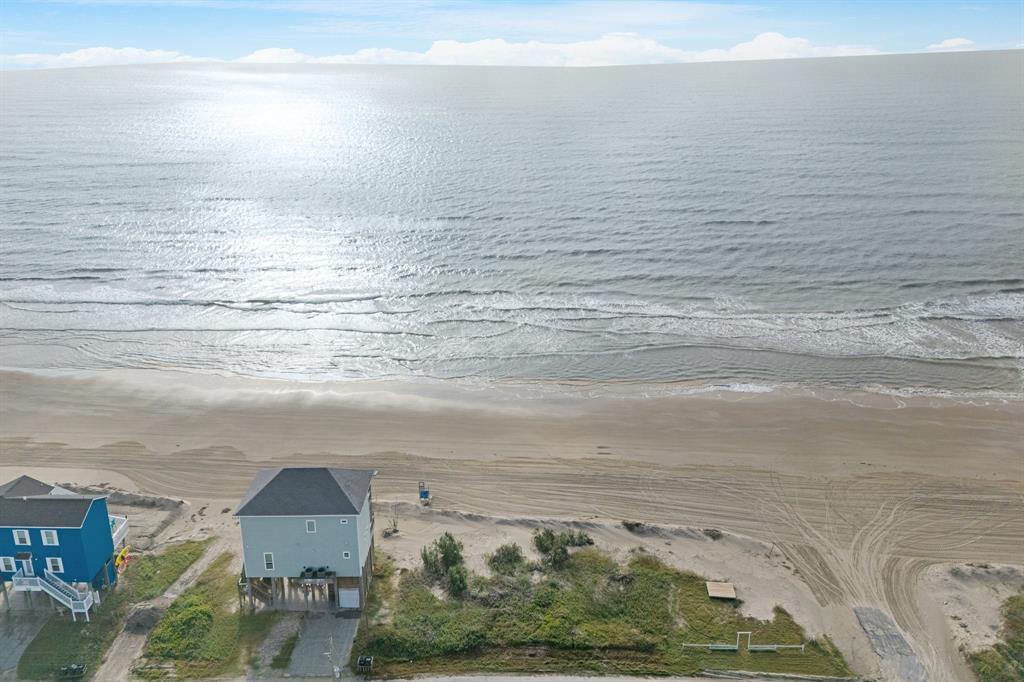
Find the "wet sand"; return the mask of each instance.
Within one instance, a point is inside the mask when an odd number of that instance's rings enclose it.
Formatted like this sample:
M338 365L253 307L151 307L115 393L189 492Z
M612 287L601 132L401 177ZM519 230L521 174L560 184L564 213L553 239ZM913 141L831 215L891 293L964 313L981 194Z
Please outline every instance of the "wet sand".
M388 384L297 384L177 373L132 371L75 378L12 372L0 373L0 463L7 467L60 468L96 478L98 470L122 476L143 491L195 500L236 500L260 466L310 464L373 467L381 472L374 488L379 501L413 501L418 479L428 480L438 509L495 517L579 519L611 524L626 519L682 527L716 528L779 549L808 587L822 613L835 615L820 622L824 631L851 620L854 606L876 607L890 613L934 679L970 679L941 610L926 595L925 571L937 564L973 561L1021 565L1024 557L1024 402L961 403L940 399L800 392L665 394L643 396L631 386L586 399L586 387L571 397L516 385L488 391ZM831 633L845 653L863 649L863 639L845 629ZM861 653L853 657L861 674L886 673Z

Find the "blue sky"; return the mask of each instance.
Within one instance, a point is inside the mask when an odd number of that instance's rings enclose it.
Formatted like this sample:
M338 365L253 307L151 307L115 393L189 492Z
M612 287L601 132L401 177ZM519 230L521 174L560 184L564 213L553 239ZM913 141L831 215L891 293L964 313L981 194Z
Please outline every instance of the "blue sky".
M698 61L714 59L790 57L1020 47L1024 40L1024 1L995 2L950 1L886 2L676 2L668 0L491 0L0 0L0 49L7 67L66 66L189 59L430 63L533 63L557 65Z

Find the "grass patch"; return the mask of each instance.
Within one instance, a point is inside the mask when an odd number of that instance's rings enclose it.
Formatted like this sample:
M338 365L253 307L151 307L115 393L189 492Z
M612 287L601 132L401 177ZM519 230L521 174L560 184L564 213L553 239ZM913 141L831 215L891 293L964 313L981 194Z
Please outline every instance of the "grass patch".
M197 560L201 557L210 541L209 539L201 541L188 541L168 547L165 551L159 554L147 554L132 560L125 572L126 584L130 590L132 601L137 602L146 601L161 595Z
M18 663L18 678L23 679L53 679L62 666L77 662L87 666L87 677L94 675L111 643L122 630L132 605L163 593L202 553L206 542L188 542L169 547L162 553L140 557L131 563L121 576L115 590L102 592L102 603L91 610L89 623L80 618L76 623L67 615L52 617L26 649Z
M285 640L279 652L275 655L270 664L271 669L282 670L287 668L290 663L293 652L300 636L296 633Z
M394 596L396 592L395 578L397 571L393 559L382 551L375 549L372 576L368 590L363 613L364 620L378 616L381 610Z
M377 593L366 621L361 628L352 655L374 655L374 675L388 677L408 676L419 673L520 672L580 672L646 675L678 675L718 669L834 675L851 675L841 655L828 639L809 643L804 654L798 651L718 653L680 647L684 643L735 643L737 631L752 631L753 643L800 644L807 641L803 631L787 612L777 608L771 620L762 621L741 615L733 605L708 598L703 577L670 568L652 556L638 551L623 565L597 549L574 550L560 566L545 562L533 570L487 576L470 574L468 591L461 598L436 596L429 577L419 570L403 572L390 597Z
M232 569L232 556L227 552L220 556L199 576L194 584L172 603L148 639L145 654L150 664L172 664L179 677L211 677L240 670L241 664L261 643L278 617L276 613L241 614L235 610L237 597L237 575Z
M970 663L981 682L1024 682L1024 593L1010 597L1003 605L1002 610L1004 621L1001 633L1002 641L989 648L969 654Z
M74 663L87 665L86 676L91 677L99 666L107 649L122 629L131 605L126 589L104 593L102 604L91 609L90 622L73 622L70 615L53 616L40 631L23 653L18 663L17 674L19 679L39 680L54 679L62 666ZM36 594L41 598L50 599L44 595Z

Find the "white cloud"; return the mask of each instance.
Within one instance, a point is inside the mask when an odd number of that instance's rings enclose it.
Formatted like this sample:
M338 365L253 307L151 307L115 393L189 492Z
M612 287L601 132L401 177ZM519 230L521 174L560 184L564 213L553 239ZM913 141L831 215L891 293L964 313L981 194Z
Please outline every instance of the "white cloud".
M721 61L877 54L877 50L863 46L817 46L802 38L792 38L776 33L762 33L750 41L725 49L689 51L668 47L652 39L629 33L613 33L594 40L560 43L536 41L510 42L500 38L465 42L450 40L435 41L426 52L417 52L375 48L361 50L354 53L315 57L291 49L270 48L257 51L235 61L250 63L375 64L488 65L589 67L595 66L679 63L705 61Z
M931 51L956 51L971 50L975 48L975 42L969 39L961 37L947 39L933 44L928 45L925 49Z
M303 54L291 48L265 48L235 60L241 63L310 63L313 58L308 55Z
M766 32L758 35L750 41L738 44L727 50L714 49L695 53L693 61L719 61L781 59L815 57L854 56L880 54L879 50L866 46L850 45L828 46L818 46L803 38L786 36L775 32Z
M235 61L246 63L372 64L488 65L547 66L598 66L618 64L659 63L684 61L688 53L663 46L653 40L630 34L611 34L595 40L572 43L548 43L533 41L517 43L498 38L467 42L448 40L435 41L426 52L405 51L377 48L362 49L354 53L315 57L291 49L273 48L259 50Z
M196 61L196 59L175 51L159 50L147 50L130 47L123 48L93 47L58 54L28 53L9 55L0 55L0 64L5 68L60 68L133 64L144 64L186 61Z
M235 60L240 63L315 64L391 64L545 66L586 67L620 65L799 58L877 54L877 50L864 46L820 46L802 38L767 32L727 49L688 51L667 46L654 39L633 33L610 33L596 39L573 42L509 41L501 38L472 41L438 40L423 52L397 50L388 48L369 48L350 53L316 57L288 48L265 48ZM3 57L3 66L10 68L45 68L194 61L199 59L171 51L97 47L60 54L20 54Z

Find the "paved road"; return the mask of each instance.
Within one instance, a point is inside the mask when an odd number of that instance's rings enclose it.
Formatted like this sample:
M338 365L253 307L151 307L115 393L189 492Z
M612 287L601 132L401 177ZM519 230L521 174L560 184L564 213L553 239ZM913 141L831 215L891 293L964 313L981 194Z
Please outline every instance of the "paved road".
M738 680L745 682L808 682L809 678L797 678L775 675L768 677L741 673L731 677L720 675L713 677L665 677L546 675L474 675L418 677L410 678L416 682L635 682L646 680L653 682L721 682L725 679ZM286 682L294 677L261 675L257 677L236 677L212 678L209 682ZM306 676L305 680L315 679L330 680L329 676L312 678ZM342 678L352 681L361 678Z
M640 680L658 680L658 682L706 682L713 678L671 677L659 677L655 678L641 677L585 676L553 675L493 675L481 675L477 676L423 677L414 678L419 682L483 682L636 682ZM760 678L764 680L770 679L779 682L779 678ZM756 682L757 678L743 678Z
M342 666L342 676L348 679L354 679L346 666L348 661L359 620L354 618L341 618L329 613L306 613L301 626L300 635L292 655L288 670L289 677L309 677L327 679L332 677L332 660ZM324 654L330 652L330 657Z

